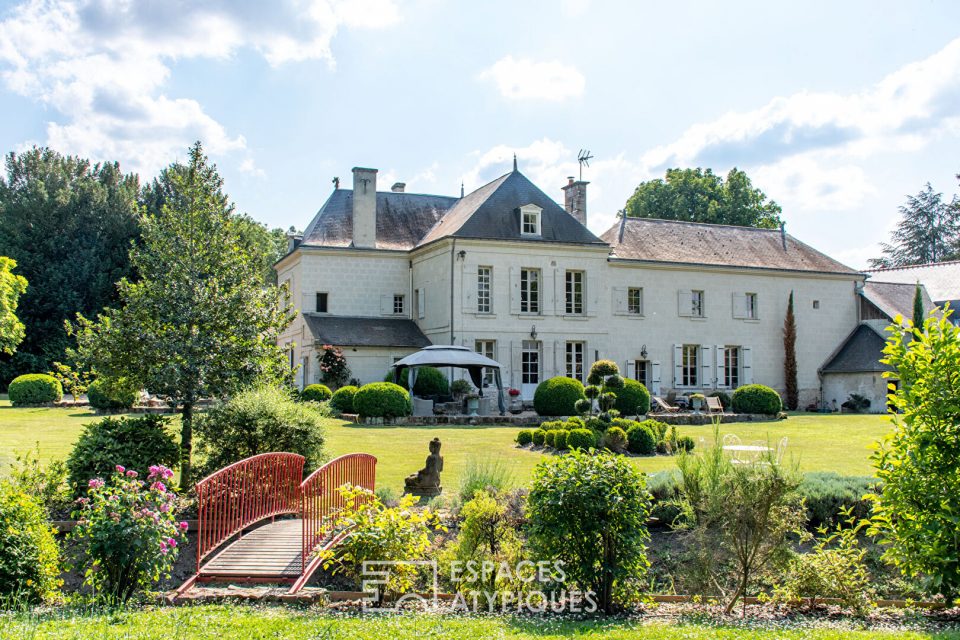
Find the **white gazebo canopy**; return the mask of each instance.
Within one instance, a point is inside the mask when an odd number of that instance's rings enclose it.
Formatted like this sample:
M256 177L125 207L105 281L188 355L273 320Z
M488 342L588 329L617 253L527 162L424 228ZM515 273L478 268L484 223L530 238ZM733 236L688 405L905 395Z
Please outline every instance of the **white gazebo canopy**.
M393 365L395 382L400 382L403 370L407 368L411 369L409 377L409 389L412 400L418 368L426 366L435 367L454 367L467 369L474 385L478 388L481 397L483 393L483 375L484 369L493 369L495 382L498 390L498 404L501 414L506 414L506 406L501 375L502 366L494 360L463 346L449 345L437 345L427 347L398 361Z

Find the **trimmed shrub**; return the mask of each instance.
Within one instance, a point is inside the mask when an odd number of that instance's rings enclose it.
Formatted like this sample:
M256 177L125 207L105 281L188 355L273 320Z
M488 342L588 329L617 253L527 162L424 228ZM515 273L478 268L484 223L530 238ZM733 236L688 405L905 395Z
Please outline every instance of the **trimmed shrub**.
M450 387L450 392L455 396L460 396L468 394L474 389L472 385L467 379L459 378L451 382Z
M681 480L679 470L658 472L648 476L647 485L652 498L651 517L657 519L662 526L673 527L682 513L680 502L682 496L681 487Z
M449 381L440 369L432 367L419 367L413 393L418 396L442 396L449 395L450 391ZM410 369L406 367L401 375L400 386L409 391L409 373ZM389 370L385 376L383 381L393 383L394 381L394 370Z
M86 490L89 479L108 477L118 464L128 468L143 470L155 465L174 466L179 460L179 447L169 429L170 419L159 415L148 414L134 417L107 417L84 426L76 444L67 459L70 484L76 496Z
M725 411L731 410L732 406L732 402L731 395L724 391L715 391L711 393L710 392L709 396L719 398L722 405Z
M582 450L586 450L595 447L595 437L593 432L588 429L571 429L567 436L567 445L569 449L573 450L577 449Z
M677 452L681 451L688 452L692 451L695 447L695 442L692 436L685 435L683 436L679 436L676 440L676 450Z
M333 394L328 386L321 384L312 384L305 387L300 394L300 400L304 401L321 402L325 402L331 399Z
M591 366L590 375L600 376L604 378L608 376L619 375L619 368L617 364L610 360L598 360Z
M407 390L400 386L389 382L368 383L359 389L354 396L353 401L355 411L362 417L378 417L391 418L410 415L412 411L412 406Z
M101 411L124 410L134 407L139 395L139 391L136 387L121 380L114 380L103 378L98 378L88 388L87 395L90 406Z
M534 396L534 409L540 416L568 416L577 414L576 405L578 400L584 399L584 387L579 380L562 376L558 376L544 381L537 386Z
M558 450L566 450L568 447L567 443L568 437L568 432L564 430L561 430L554 432L554 447Z
M851 515L860 521L869 518L872 512L871 501L863 498L867 494L876 493L881 489L878 479L868 477L842 476L834 472L814 472L805 474L799 488L800 495L804 496L808 529L815 532L821 525L829 528L845 522L850 517L841 515L842 510L849 509Z
M48 524L46 510L32 497L8 481L0 481L0 602L5 608L17 604L35 604L54 599L60 584L59 550L52 529Z
M590 413L592 409L592 404L591 400L584 398L585 399L577 400L574 404L574 409L578 415L584 415Z
M663 422L651 419L649 419L639 423L650 428L654 435L657 442L659 442L663 440L668 429L669 425Z
M545 445L549 447L554 447L554 437L557 431L553 430L545 430Z
M567 419L565 424L565 428L569 429L580 428L584 428L586 423L581 417L577 416L573 416Z
M555 430L563 428L564 423L561 421L543 421L538 427L546 431Z
M263 453L281 451L300 454L306 458L305 466L309 469L317 468L324 457L324 412L312 403L299 403L283 390L275 387L263 387L245 391L197 416L194 427L198 436L198 457L205 460L201 467L204 472L209 473L242 459Z
M609 427L608 423L596 417L594 417L587 420L585 426L589 429L593 431L602 433Z
M636 423L627 430L628 449L630 452L642 455L651 455L655 453L656 449L656 437L650 427L640 423Z
M524 446L533 443L533 431L529 430L521 430L517 435L516 439L517 445Z
M10 401L14 406L41 404L61 401L63 391L61 383L52 376L44 374L26 374L14 378L9 384L7 393Z
M768 386L757 384L750 384L738 388L733 392L732 403L734 412L740 413L774 415L781 411L784 406L778 393Z
M354 397L359 388L353 385L349 385L340 388L333 394L330 400L330 404L333 409L341 413L354 413Z
M534 445L538 446L542 446L545 444L546 436L547 432L542 429L537 429L533 431L532 437L532 441Z
M627 435L621 427L611 427L604 433L602 441L603 446L611 451L619 453L626 451L628 442Z
M624 418L616 417L611 422L611 426L616 426L621 428L626 432L635 425L639 424L637 421Z

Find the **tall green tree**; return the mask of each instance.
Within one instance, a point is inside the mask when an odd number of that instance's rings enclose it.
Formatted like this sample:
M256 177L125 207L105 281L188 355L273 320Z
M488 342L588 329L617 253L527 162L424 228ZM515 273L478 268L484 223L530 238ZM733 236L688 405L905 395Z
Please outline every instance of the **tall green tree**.
M278 381L289 377L277 337L293 318L277 287L263 287L262 259L244 239L242 224L222 188L224 184L214 165L210 164L198 141L190 150L188 164L168 169L171 196L156 213L146 213L142 222L142 243L131 252L131 261L141 278L139 282L120 281L120 308L107 310L94 321L78 318L77 357L102 376L129 379L166 398L181 413L181 485L190 485L194 407L201 398L226 396L256 381Z
M45 147L6 156L6 173L0 180L0 253L17 261L19 271L31 285L20 301L19 319L26 327L25 338L13 356L0 357L0 386L21 373L48 371L54 361L63 360L65 349L71 342L65 331L64 321L73 318L76 313L93 314L117 300L116 281L133 275L128 256L131 244L139 235L137 196L140 187L135 174L123 174L116 163L92 164L84 159L62 155Z
M775 201L769 200L761 190L755 188L746 173L735 168L730 170L725 179L713 173L710 168L667 169L664 179L656 179L641 183L626 203L625 214L630 217L659 218L663 219L766 228L772 229L780 226L782 209Z
M11 273L17 265L16 261L0 255L0 353L12 355L25 336L25 327L16 314L20 297L27 289L28 284L26 279L22 276Z
M798 371L796 355L796 344L797 332L794 308L794 294L792 290L789 296L787 309L784 322L783 336L784 350L784 369L786 397L785 402L788 409L796 410L799 404Z
M943 194L934 191L928 182L924 189L914 196L908 196L906 204L899 207L901 218L896 228L892 233L890 243L881 243L883 256L869 260L873 268L899 267L912 265L933 263L951 259L957 255L960 238L960 203L956 197L949 203L944 200Z
M922 330L924 325L924 320L925 318L922 291L919 281L916 285L913 303L913 326L918 330Z

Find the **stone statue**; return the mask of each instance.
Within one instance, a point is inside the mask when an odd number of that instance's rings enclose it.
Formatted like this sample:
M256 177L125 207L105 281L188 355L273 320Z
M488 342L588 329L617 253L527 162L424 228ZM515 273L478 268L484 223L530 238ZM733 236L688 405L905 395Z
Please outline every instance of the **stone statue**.
M431 497L439 495L442 490L440 483L440 473L443 469L443 459L440 453L441 443L439 438L434 438L429 444L430 455L426 458L425 467L415 474L408 476L405 480L405 493L423 497Z

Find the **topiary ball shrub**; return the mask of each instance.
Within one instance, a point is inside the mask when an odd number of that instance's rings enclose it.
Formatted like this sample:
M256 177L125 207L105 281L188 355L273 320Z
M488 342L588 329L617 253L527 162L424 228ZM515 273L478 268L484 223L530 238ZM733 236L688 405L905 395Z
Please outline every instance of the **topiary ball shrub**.
M660 421L652 419L647 419L639 424L649 427L655 436L657 443L663 440L670 425Z
M586 450L595 447L595 437L593 432L588 429L571 429L567 435L567 445L570 450Z
M529 430L521 430L517 435L516 440L517 444L521 446L525 446L533 442L533 431Z
M632 453L643 455L651 455L655 453L657 440L655 435L648 425L638 423L631 427L627 430L628 450Z
M586 423L581 417L577 416L573 416L568 419L565 424L565 429L585 428Z
M392 418L410 415L413 411L408 391L396 384L387 382L368 383L359 389L354 396L353 401L355 411L363 418L374 417Z
M568 432L564 430L559 430L554 432L554 448L558 450L566 450L568 447L567 441L568 439Z
M341 413L355 413L354 406L354 397L359 387L348 385L341 388L334 392L330 400L330 404L332 408Z
M323 461L325 440L324 419L330 413L317 404L296 402L284 389L273 387L260 387L239 393L225 403L218 404L195 418L194 428L198 437L198 458L205 460L201 468L204 473L210 473L242 459L263 453L279 451L301 454L306 459L305 465L308 470L316 468Z
M558 376L544 381L537 386L534 396L534 409L540 416L569 416L578 414L576 406L578 401L584 399L584 387L579 380L562 376Z
M732 401L734 413L775 415L783 409L782 401L778 393L768 386L757 384L750 384L738 388L733 392Z
M586 428L597 432L602 433L609 427L608 423L596 417L592 417L586 421L585 426Z
M553 430L545 430L545 437L544 441L546 446L550 447L554 447L554 437L557 431Z
M613 452L621 453L627 450L628 441L626 433L619 427L610 427L604 434L602 440L603 447Z
M418 367L418 371L413 393L418 396L442 396L449 395L450 391L449 381L442 371L433 367ZM404 368L399 385L403 388L409 390L409 368ZM384 378L385 382L394 383L394 370L389 370Z
M320 384L310 384L301 391L299 397L301 401L310 402L326 402L332 398L332 391L326 385Z
M76 496L82 495L90 479L109 476L117 465L142 470L154 465L175 466L179 460L179 446L169 430L170 418L150 414L134 417L108 417L86 425L66 462L69 473L69 482Z
M47 521L47 512L34 497L24 492L9 481L0 481L0 603L7 605L33 604L53 600L61 583L60 579L59 550L52 530Z
M535 446L542 446L545 444L547 431L541 429L537 429L533 431L532 437L532 441Z
M592 409L592 404L591 400L584 398L575 402L574 407L577 414L581 416L589 413Z
M137 401L139 393L135 387L123 381L119 381L102 378L98 378L88 387L87 396L91 407L103 411L125 410L131 408Z
M650 405L650 395L648 390L642 383L628 378L624 378L622 388L613 388L613 392L616 396L615 408L624 416L643 415L649 411Z
M686 435L680 436L676 439L676 451L679 452L679 451L690 452L695 448L695 442L692 436Z
M56 402L62 399L62 387L60 382L53 377L45 374L26 374L14 378L9 384L7 392L10 402L15 406L42 404Z

